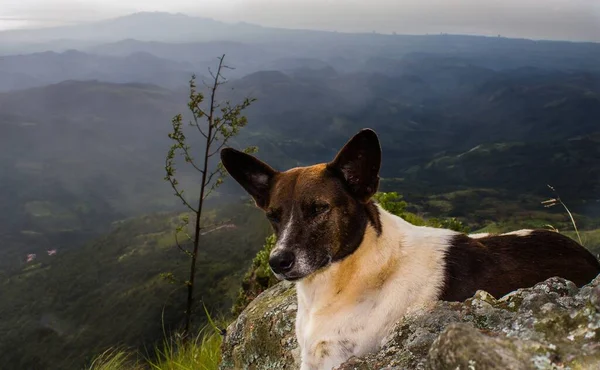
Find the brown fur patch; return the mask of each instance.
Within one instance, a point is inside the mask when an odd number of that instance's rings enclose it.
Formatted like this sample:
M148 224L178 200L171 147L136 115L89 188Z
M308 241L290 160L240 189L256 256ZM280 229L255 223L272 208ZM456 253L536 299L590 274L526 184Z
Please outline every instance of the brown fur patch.
M333 289L340 294L348 295L345 291L348 288L353 288L349 283L351 282L356 271L358 265L357 260L354 256L350 256L350 257L340 263L337 273L334 275L335 279L333 283Z
M373 289L377 289L378 290L382 288L388 280L397 270L399 262L398 258L394 257L390 257L382 267L378 270L376 274L371 276L371 280L366 283Z
M526 236L514 235L492 235L474 240L464 235L455 236L445 258L445 271L446 279L440 298L447 301L462 301L472 296L478 290L484 290L498 298L520 288L530 287L551 277L557 276L570 280L579 286L585 285L600 273L600 263L590 252L568 237L551 231L537 230Z
M329 356L330 352L329 349L329 345L327 341L322 341L318 342L315 348L315 356L318 358L322 359L328 356Z

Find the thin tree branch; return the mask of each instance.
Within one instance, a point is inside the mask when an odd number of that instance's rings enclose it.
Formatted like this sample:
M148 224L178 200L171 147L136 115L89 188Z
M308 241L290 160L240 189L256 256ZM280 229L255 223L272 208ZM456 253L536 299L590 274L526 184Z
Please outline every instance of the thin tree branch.
M181 251L190 257L192 257L192 253L187 250L180 245L178 238L177 233L175 233L175 239L176 245L179 249Z
M218 182L214 184L213 184L206 193L205 195L205 199L209 197L212 193L220 184Z
M175 191L175 195L182 201L185 206L195 213L197 212L187 201L183 196L183 192L177 188L177 186L173 178L170 174L167 174L166 178L167 180ZM169 161L167 158L165 162L166 167L167 169L169 165Z
M213 156L219 152L225 145L226 147L227 142L225 141L224 140L217 149L207 156L209 157L209 158Z
M187 241L193 242L193 238L189 235L189 233L181 231L180 232L184 234L184 236L189 240Z
M193 158L189 153L188 148L184 145L182 145L181 149L182 149L185 155L186 162L191 164L196 170L202 173L202 169L199 168L194 162Z
M212 186L214 187L212 187L208 190L206 192L204 196L204 199L206 199L212 194L216 187Z
M196 114L192 108L190 108L190 110L192 113L194 121L194 125L193 123L192 126L195 126L203 137L206 139L208 139L208 137L203 131L199 123L198 122L198 118ZM199 108L199 112L204 115L206 115L204 111L200 109Z
M190 126L198 127L197 128L201 134L206 140L207 137L205 133L204 133L197 123L193 123L191 120L189 123ZM195 120L196 122L198 121L196 120Z
M210 184L210 183L215 175L217 174L221 174L221 172L218 168L217 170L213 171L209 176L206 182L206 185Z

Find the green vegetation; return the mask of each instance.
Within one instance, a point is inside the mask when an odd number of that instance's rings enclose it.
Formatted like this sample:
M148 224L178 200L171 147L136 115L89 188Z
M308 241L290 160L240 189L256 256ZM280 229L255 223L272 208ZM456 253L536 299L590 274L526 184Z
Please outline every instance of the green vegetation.
M11 363L13 368L44 369L76 368L90 362L92 357L116 346L140 351L165 337L169 337L180 330L186 292L178 286L169 284L160 278L167 266L173 266L169 271L177 275L185 273L188 259L177 250L173 232L186 214L167 213L149 215L115 222L110 233L76 249L60 250L55 256L41 255L32 263L26 264L17 272L0 277L1 300L0 343L2 350L2 363ZM237 295L244 271L270 232L270 226L255 207L244 204L227 204L217 208L207 208L206 222L229 221L232 226L203 235L203 248L198 258L197 293L212 315L218 315L229 311ZM206 322L204 311L194 317L199 326Z
M402 196L396 192L379 192L375 194L374 199L384 209L393 214L401 217L408 222L418 226L426 226L440 228L445 228L466 233L469 229L469 227L463 224L463 222L454 217L448 218L430 218L426 219L413 213L407 211L408 203L404 201Z
M221 348L222 336L208 324L194 336L187 339L177 336L166 339L161 344L154 347L152 357L144 357L134 351L111 349L106 351L94 359L86 370L217 370L221 359Z
M217 370L221 359L221 349L222 335L208 325L197 333L197 335L186 340L184 337L178 337L165 340L161 347L156 347L154 351L157 360L148 360L151 370Z
M267 237L264 245L254 258L252 262L252 265L243 278L238 296L231 310L233 316L235 317L241 313L253 299L265 290L279 282L272 272L269 265L269 259L270 253L275 244L276 239L274 234Z
M91 364L86 370L125 370L123 369L132 370L142 370L145 368L140 363L140 361L134 357L131 353L125 350L119 350L109 349L94 359Z

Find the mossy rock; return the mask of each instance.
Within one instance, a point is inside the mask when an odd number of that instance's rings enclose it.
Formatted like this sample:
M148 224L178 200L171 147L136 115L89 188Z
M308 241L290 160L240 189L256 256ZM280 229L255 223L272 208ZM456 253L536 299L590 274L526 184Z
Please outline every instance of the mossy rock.
M282 282L258 296L227 329L227 334L223 342L223 360L220 369L294 369L298 367L299 361L299 354L294 327L297 307L295 289L291 283Z

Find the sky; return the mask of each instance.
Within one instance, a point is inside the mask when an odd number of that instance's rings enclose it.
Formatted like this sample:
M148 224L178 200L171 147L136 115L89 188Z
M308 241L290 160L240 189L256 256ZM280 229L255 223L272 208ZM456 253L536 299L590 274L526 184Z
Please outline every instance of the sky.
M279 0L0 0L0 29L39 27L99 20L141 11L155 11L178 12L230 22L242 21L266 26L328 30L344 32L370 32L410 34L444 33L494 35L513 37L583 41L600 41L600 0Z

